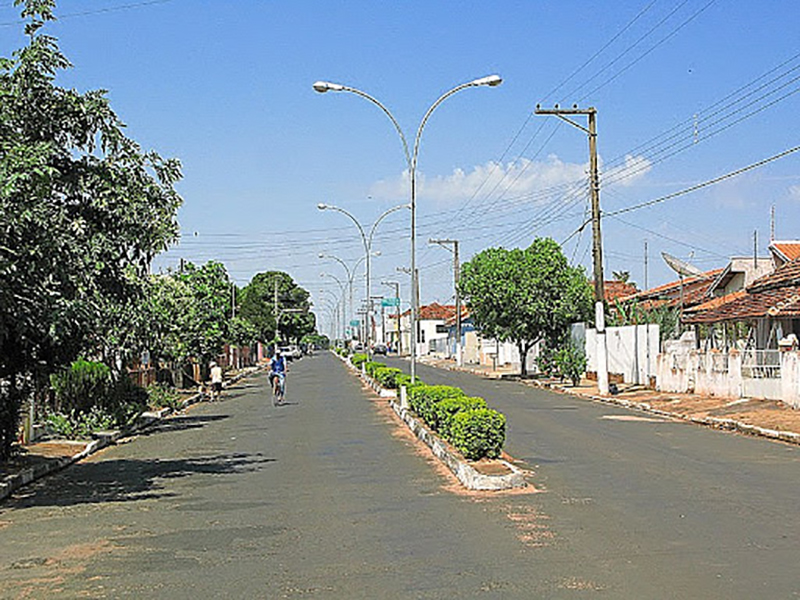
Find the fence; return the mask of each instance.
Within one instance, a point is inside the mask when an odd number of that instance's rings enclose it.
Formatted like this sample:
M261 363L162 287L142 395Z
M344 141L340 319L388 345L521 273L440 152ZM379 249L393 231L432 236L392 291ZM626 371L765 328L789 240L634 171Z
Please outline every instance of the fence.
M657 386L659 390L669 392L692 392L704 395L738 398L742 397L780 400L800 409L800 351L757 350L720 352L715 350L707 351L689 350L676 348L665 351L657 357Z

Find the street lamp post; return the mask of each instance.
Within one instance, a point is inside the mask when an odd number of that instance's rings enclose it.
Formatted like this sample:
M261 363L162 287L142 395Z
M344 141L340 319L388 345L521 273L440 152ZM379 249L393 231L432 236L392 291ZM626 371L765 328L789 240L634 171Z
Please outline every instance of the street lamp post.
M439 97L430 107L424 115L417 130L412 153L409 153L408 145L404 132L395 118L383 104L371 95L352 87L332 82L318 81L313 84L313 89L319 93L324 93L330 91L352 93L365 99L380 108L390 120L398 133L402 144L410 177L411 213L411 272L416 274L416 172L421 136L428 119L436 108L449 97L462 90L473 87L485 86L494 87L502 84L502 78L497 75L490 75L456 86ZM412 276L411 305L411 348L410 355L412 384L416 380L417 306L417 283L416 278Z
M344 309L343 305L345 296L343 290L341 298L337 298L335 294L329 290L321 288L319 291L321 295L326 293L336 299L336 303L333 307L334 313L334 324L338 330L339 317L341 311L341 329L342 337L344 337ZM326 297L322 296L323 300L330 306L330 300ZM324 272L321 276L325 276Z
M350 308L350 312L348 313L345 305L344 310L345 314L355 315L355 309L353 299L353 282L357 267L361 263L366 259L366 256L362 256L356 260L352 268L349 268L345 262L338 257L320 252L318 256L321 259L329 258L334 260L343 266L347 275L348 285L348 295ZM373 251L370 256L380 256L382 252L378 251Z
M337 206L330 205L321 202L317 206L319 210L333 210L341 213L350 218L357 227L362 239L364 249L366 276L366 297L368 304L367 312L366 337L367 354L371 356L370 337L371 324L369 322L372 316L370 296L371 286L370 267L372 250L371 249L374 234L381 221L389 215L401 209L410 208L408 204L397 205L385 211L376 219L367 235L359 221L348 211Z
M344 304L345 300L345 290L344 285L338 278L331 274L323 272L320 275L321 278L327 277L331 278L336 282L340 289L341 293L341 303ZM345 307L343 306L341 311L342 325L342 335L344 338L344 333ZM327 293L332 293L328 290L323 290L329 292Z

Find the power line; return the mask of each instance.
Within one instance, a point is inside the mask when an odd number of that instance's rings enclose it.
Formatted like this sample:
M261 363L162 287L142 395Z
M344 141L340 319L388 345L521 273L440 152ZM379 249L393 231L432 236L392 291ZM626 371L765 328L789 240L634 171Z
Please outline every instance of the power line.
M133 9L152 5L165 4L174 0L149 0L123 5L95 9L86 11L56 15L56 20L62 20L89 16L97 14L101 14ZM9 27L27 23L27 20L19 19L20 20L0 23L0 27Z
M605 216L613 216L648 207L698 190L721 182L780 159L800 150L800 146L796 146L772 156L718 177L667 195L605 214Z

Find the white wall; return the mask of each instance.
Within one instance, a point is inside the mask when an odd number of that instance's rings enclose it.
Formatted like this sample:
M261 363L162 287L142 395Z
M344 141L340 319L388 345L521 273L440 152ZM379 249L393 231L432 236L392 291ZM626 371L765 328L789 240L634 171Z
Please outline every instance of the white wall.
M657 362L657 389L661 391L687 393L734 398L747 397L780 400L796 408L800 408L800 352L794 351L781 352L781 364L780 377L756 378L742 376L742 353L737 350L732 350L728 353L713 351L706 352L700 351L680 352L673 349L659 355Z
M445 325L445 320L419 320L420 335L420 339L417 340L417 355L421 356L430 354L430 342L433 340L447 339L448 332L440 333L437 332L437 325Z
M625 383L633 383L646 384L649 376L655 376L657 371L656 358L659 353L659 326L656 324L607 327L606 334L609 373L621 374ZM597 372L597 339L596 330L592 328L585 328L585 350L587 358L587 371Z

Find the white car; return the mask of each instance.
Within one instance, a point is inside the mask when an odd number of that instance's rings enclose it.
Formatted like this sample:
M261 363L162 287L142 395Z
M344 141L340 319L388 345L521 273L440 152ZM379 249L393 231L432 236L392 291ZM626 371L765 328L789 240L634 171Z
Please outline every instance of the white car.
M281 354L288 360L292 360L301 358L302 354L298 346L292 345L280 347Z

